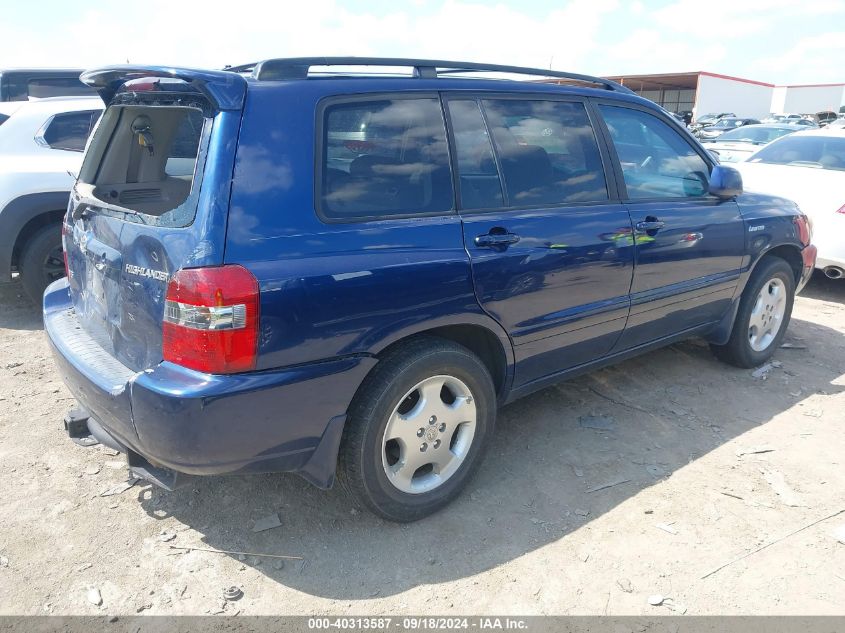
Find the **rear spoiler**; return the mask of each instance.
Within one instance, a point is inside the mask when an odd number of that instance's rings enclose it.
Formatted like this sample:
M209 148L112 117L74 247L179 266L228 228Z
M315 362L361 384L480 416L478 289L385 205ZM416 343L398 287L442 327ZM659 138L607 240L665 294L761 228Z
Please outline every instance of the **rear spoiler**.
M234 72L200 70L196 69L152 66L117 65L85 71L79 76L82 82L96 89L106 105L110 103L122 84L129 80L148 77L173 78L183 80L205 96L220 110L240 110L243 106L246 90L246 81L244 77Z

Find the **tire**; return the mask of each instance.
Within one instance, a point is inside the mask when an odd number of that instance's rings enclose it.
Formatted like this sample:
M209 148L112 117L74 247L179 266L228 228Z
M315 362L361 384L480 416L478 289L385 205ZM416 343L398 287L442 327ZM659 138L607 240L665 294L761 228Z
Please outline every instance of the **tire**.
M712 352L722 361L741 368L755 367L769 360L782 341L790 321L795 293L795 279L793 270L786 261L775 257L762 260L752 273L742 296L729 341L724 345L711 345Z
M339 456L339 471L344 486L364 505L383 518L398 522L414 521L434 513L456 498L479 466L494 429L496 413L496 396L490 372L477 356L459 344L434 337L419 337L387 353L363 383L351 405Z
M65 271L62 251L61 224L51 224L43 227L30 237L24 246L18 265L24 290L30 299L39 307L42 303L44 291L49 284L65 275Z

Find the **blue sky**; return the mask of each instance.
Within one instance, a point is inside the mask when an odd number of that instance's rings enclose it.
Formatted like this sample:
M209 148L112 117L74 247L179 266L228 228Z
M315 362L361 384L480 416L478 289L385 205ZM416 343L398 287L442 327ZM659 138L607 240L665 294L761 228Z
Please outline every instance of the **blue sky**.
M209 0L195 3L172 0L129 0L110 2L48 0L6 3L0 25L0 67L27 65L88 67L125 62L216 67L270 57L310 55L363 55L427 57L538 66L594 74L654 73L705 70L780 84L845 82L845 0L812 0L799 5L793 0L669 0L659 2L607 0L473 2L461 0L413 0L409 2L316 0L262 2L257 0Z

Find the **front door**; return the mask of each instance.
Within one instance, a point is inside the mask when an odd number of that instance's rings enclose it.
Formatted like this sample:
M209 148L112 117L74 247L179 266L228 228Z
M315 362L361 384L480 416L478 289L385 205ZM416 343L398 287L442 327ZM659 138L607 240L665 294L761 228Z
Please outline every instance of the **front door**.
M513 339L516 359L515 388L606 355L621 336L627 318L633 266L631 224L627 208L609 195L614 189L603 169L610 157L600 151L586 104L579 100L551 100L547 98L481 98L454 97L447 100L457 165L460 206L466 247L471 259L476 296L485 310L501 323Z
M627 195L625 203L632 218L636 245L634 278L631 290L631 310L625 332L615 349L623 350L720 320L729 308L738 282L744 249L744 227L738 206L734 200L722 200L708 193L709 163L681 132L655 114L643 109L604 104L599 107L618 158Z

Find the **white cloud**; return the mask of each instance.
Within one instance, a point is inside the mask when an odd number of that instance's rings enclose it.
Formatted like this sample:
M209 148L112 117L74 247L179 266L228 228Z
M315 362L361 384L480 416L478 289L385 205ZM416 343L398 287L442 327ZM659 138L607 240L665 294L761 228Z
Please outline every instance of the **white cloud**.
M366 10L354 11L333 0L314 0L307 2L263 2L259 0L242 0L234 6L230 1L208 0L199 11L195 4L160 0L128 2L84 12L78 21L48 29L21 29L16 25L0 26L0 48L3 65L77 65L86 67L124 62L214 67L282 56L331 55L365 55L449 58L547 67L552 59L555 67L571 68L593 51L604 16L618 7L617 0L575 0L538 18L506 5L450 0L431 8L429 3L379 14Z
M754 65L760 69L773 73L806 69L811 69L814 77L827 77L840 82L845 80L843 76L842 61L845 56L845 31L838 32L829 32L801 39L781 54L761 59Z
M410 0L380 11L362 3L353 8L347 0L207 0L202 5L172 0L126 0L120 4L98 3L95 10L92 0L81 0L78 19L68 22L48 19L17 24L0 20L0 62L5 67L18 65L91 67L119 63L179 65L211 68L275 57L327 55L426 57L545 67L589 73L649 73L706 70L789 83L843 81L841 35L808 37L845 17L845 0L814 0L796 9L792 0L676 0L660 8L644 0L571 0L543 13L527 10L515 0ZM821 37L833 55L815 44Z
M708 70L723 61L727 55L727 48L719 42L700 42L687 39L676 39L666 36L663 31L655 29L637 29L624 39L606 50L606 63L610 72L621 74L630 73L664 73Z
M708 0L704 3L699 0L678 0L673 3L651 12L655 22L671 32L689 34L703 39L716 40L741 39L765 32L778 22L790 22L799 17L845 14L845 0L816 0L797 6L794 0ZM791 32L786 28L785 33Z

